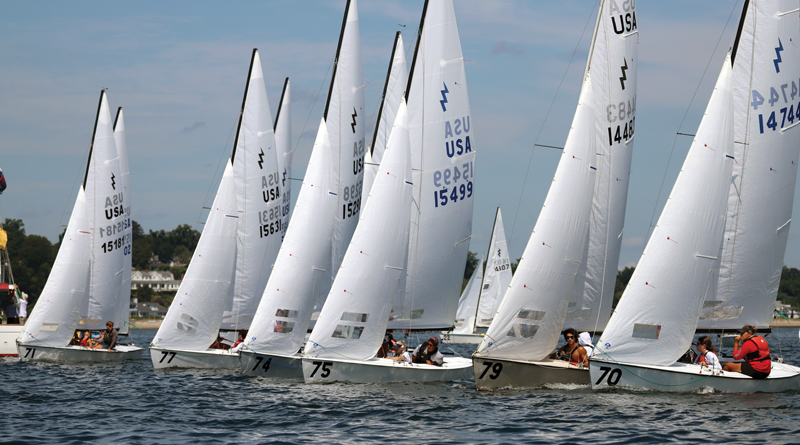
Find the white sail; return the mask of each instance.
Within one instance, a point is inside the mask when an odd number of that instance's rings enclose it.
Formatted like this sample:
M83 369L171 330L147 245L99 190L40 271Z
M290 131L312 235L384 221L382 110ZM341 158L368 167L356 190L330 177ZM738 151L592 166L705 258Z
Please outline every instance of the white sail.
M80 315L80 309L87 298L88 283L90 266L90 242L91 234L86 211L86 199L83 187L81 187L54 263L44 288L31 315L25 323L19 342L28 345L55 346L66 346L74 334Z
M275 117L274 130L274 136L279 162L279 170L283 197L282 208L283 222L281 228L284 236L288 226L290 210L291 192L291 177L293 152L291 144L291 99L289 78L286 77L279 106Z
M498 206L490 244L488 260L481 287L477 321L477 327L488 327L497 311L504 295L512 279L511 262L508 256L507 244L501 212Z
M318 320L306 346L305 355L315 357L346 357L351 359L364 360L374 356L381 344L387 325L393 298L400 284L407 253L413 184L411 180L411 168L408 129L408 115L405 103L401 102L382 162L374 183L371 197L367 202L360 221Z
M706 299L698 325L699 329L736 329L747 323L765 329L770 326L780 280L790 226L795 189L800 141L798 92L800 88L800 51L793 42L800 40L798 25L798 1L750 1L746 2L733 48L733 92L735 156L738 162L733 167L732 179L729 183L728 216L723 245L717 292Z
M557 343L566 316L567 306L575 284L589 229L591 200L596 177L595 156L595 108L593 104L593 79L588 71L585 75L573 123L552 183L533 231L514 275L491 325L477 351L479 356L528 360L540 360L549 354Z
M569 305L565 328L573 327L580 331L602 331L610 315L622 241L633 146L636 103L638 52L638 31L635 2L621 2L612 0L601 2L587 68L591 74L596 128L597 176L593 197L591 223L587 247Z
M125 212L123 250L123 260L121 297L121 304L119 305L120 315L122 322L119 326L119 333L126 334L129 330L128 324L130 313L131 277L132 273L132 225L131 206L130 177L124 119L122 108L119 106L113 127L115 143L119 157L120 168L122 176L123 194L123 207Z
M320 293L327 292L325 286L327 274L331 267L330 256L334 219L332 215L337 209L336 183L329 140L324 118L320 124L313 150L285 238L245 343L252 350L288 354L296 353L303 344L313 309Z
M714 284L715 272L719 265L718 253L725 225L728 188L733 164L734 136L734 117L731 88L731 56L727 56L695 138L671 193L634 273L594 352L594 356L600 360L665 366L673 364L690 346L706 292Z
M362 199L364 155L367 149L365 142L364 90L363 69L357 4L357 0L348 0L332 79L324 117L330 141L330 149L334 156L334 164L337 180L338 210L335 215L336 221L334 228L331 256L332 267L328 271L328 287L333 280L358 222ZM322 301L317 302L321 307Z
M216 195L191 261L173 301L152 343L158 347L202 351L207 350L217 337L222 318L226 298L233 286L238 221L234 171L232 164L228 161Z
M105 91L101 95L91 151L84 183L88 219L92 233L90 284L88 306L82 310L80 324L83 329L105 329L105 322L112 321L117 328L122 325L120 305L122 305L122 285L127 216L124 209L124 199L123 180L113 134L112 121Z
M481 291L481 284L483 280L484 259L482 256L459 299L456 316L455 327L453 331L454 334L473 334L476 323L476 317Z
M281 244L283 219L282 210L282 182L277 159L284 154L276 147L272 120L258 51L254 49L238 128L232 156L239 218L237 244L236 273L231 297L226 308L221 327L231 329L245 329L249 328Z
M452 0L431 0L426 2L406 95L409 114L409 129L415 189L412 207L407 275L402 294L398 296L389 326L395 329L422 329L439 330L450 329L454 323L472 229L473 199L475 193L474 176L476 146L470 112L464 64Z
M364 185L362 193L368 196L384 152L389 135L395 120L397 111L404 94L408 81L408 75L406 63L406 54L404 49L402 35L397 31L383 92L382 100L379 110L371 147L366 154L364 169Z

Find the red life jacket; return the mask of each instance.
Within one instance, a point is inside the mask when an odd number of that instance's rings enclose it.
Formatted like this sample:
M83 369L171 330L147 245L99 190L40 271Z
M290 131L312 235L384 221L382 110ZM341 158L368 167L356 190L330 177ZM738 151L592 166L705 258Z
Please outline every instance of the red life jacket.
M745 361L750 364L754 370L762 372L769 373L771 369L770 358L770 353L768 345L765 339L759 336L754 336L743 343L752 342L756 349L756 351L752 351L744 356Z

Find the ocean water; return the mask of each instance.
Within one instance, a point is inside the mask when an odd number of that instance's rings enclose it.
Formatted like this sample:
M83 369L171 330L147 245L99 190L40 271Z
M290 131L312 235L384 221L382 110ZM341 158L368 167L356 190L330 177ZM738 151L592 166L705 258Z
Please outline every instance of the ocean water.
M0 442L35 443L336 443L348 442L497 443L639 443L685 442L800 443L800 392L773 394L727 394L705 391L683 394L615 389L597 392L583 386L477 392L472 382L379 384L338 384L306 385L300 381L281 381L239 376L236 372L189 370L154 371L147 351L141 361L107 365L67 365L19 362L16 358L0 361L1 397L4 414L0 427ZM800 364L798 329L783 329L767 338L773 351L781 350L786 362ZM132 340L140 346L149 344L156 331L133 331ZM470 346L458 345L453 348L464 355L471 353Z

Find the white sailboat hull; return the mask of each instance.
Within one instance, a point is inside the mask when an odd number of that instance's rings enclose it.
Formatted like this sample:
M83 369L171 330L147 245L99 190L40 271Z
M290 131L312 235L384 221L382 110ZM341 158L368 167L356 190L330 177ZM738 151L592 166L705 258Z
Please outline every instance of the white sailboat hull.
M479 345L483 339L485 334L477 333L479 334L458 334L450 332L441 332L440 336L442 343L455 344L472 344Z
M303 379L301 355L297 354L292 355L270 354L259 353L249 350L241 350L239 357L239 363L242 375L274 378L295 379Z
M0 326L0 357L14 357L18 356L18 352L16 340L20 335L25 325L4 325L6 324Z
M772 362L772 371L767 379L754 379L741 373L731 372L711 373L707 368L692 364L676 363L669 366L663 366L605 362L590 360L590 377L593 390L618 386L619 387L648 389L671 392L688 392L707 387L723 392L742 393L769 392L779 392L791 390L800 390L800 368L783 363Z
M179 368L224 369L235 369L239 367L239 354L228 350L210 349L203 351L194 351L175 349L170 349L150 346L150 354L154 369Z
M374 358L367 360L355 360L306 357L302 359L303 376L306 383L315 383L341 381L360 383L422 382L429 382L459 380L469 380L472 376L472 362L469 358L453 357L445 358L443 366L412 364L381 358Z
M141 360L144 349L131 345L118 345L110 352L106 349L93 349L81 346L71 346L59 347L32 345L18 344L18 351L21 362L36 361L58 362L65 363L80 363L84 362L99 363L103 363L120 362L128 360Z
M477 390L487 390L512 387L516 388L541 386L547 384L566 384L589 385L590 381L588 369L581 366L577 366L566 361L547 359L539 361L519 361L473 356L473 363L474 376Z

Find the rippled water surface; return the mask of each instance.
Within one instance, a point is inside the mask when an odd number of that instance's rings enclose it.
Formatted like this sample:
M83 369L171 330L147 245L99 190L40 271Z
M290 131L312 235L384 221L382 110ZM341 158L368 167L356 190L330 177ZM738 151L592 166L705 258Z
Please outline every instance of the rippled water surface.
M71 442L163 443L364 442L383 441L453 443L619 443L704 442L800 443L800 393L752 394L634 392L616 389L596 392L584 386L476 392L473 382L381 385L343 384L306 385L299 381L278 381L243 377L234 372L187 370L154 372L147 351L141 361L112 365L64 365L20 362L12 358L0 362L4 414L0 429L0 440L36 443ZM800 365L800 347L797 329L784 329L768 338L773 351L781 349L787 362ZM139 345L147 345L156 331L135 331L131 337ZM458 353L471 353L469 346L456 346Z

